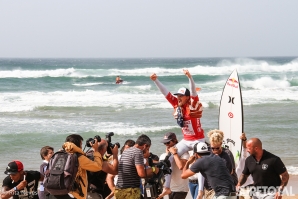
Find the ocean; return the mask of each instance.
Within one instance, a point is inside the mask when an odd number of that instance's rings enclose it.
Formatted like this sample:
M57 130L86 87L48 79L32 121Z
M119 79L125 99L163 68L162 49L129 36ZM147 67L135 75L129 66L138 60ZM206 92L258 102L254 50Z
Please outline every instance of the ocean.
M206 135L209 130L218 128L219 104L223 87L232 70L237 69L241 85L243 101L244 121L244 130L248 137L259 137L263 143L263 148L281 157L291 175L298 175L297 131L298 127L297 117L298 107L298 57L267 57L263 58L178 58L92 59L0 59L0 182L5 176L4 171L9 161L17 159L24 163L25 169L32 170L38 170L42 161L38 151L45 145L53 146L56 150L60 149L67 135L74 133L80 134L85 140L96 135L103 137L109 132L114 132L112 143L119 142L121 147L126 139L135 139L141 134L147 134L152 140L151 152L160 155L166 149L160 141L165 133L169 131L175 132L181 140L181 131L172 115L173 109L150 79L151 73L156 73L161 81L171 92L175 92L182 86L188 87L188 79L183 73L182 68L188 69L192 75L197 87L202 88L198 93L204 108L203 115L201 122ZM119 85L115 84L115 79L118 74L125 81Z

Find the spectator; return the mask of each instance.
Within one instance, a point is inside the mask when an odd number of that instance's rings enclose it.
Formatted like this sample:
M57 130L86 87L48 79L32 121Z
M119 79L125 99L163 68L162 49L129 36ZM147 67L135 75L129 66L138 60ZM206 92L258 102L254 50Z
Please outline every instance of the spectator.
M217 155L211 154L210 156L210 151L208 151L208 147L206 143L198 142L200 143L195 144L194 149L194 154L196 155L190 157L186 163L181 176L184 180L185 179L199 172L206 178L207 178L212 188L215 192L215 198L226 199L236 198L235 187L234 182L231 175L227 169L225 161ZM190 163L193 165L189 168Z
M141 178L149 177L153 175L153 173L158 173L159 169L154 167L152 167L145 169L144 162L144 158L143 153L150 148L151 144L151 140L148 136L143 134L143 135L139 136L134 147L129 148L123 151L120 160L118 170L118 180L116 186L115 192L114 194L116 199L125 199L123 198L140 199L141 197L141 188L140 190L141 182Z
M107 160L104 160L102 166L102 170L100 171L95 172L87 171L88 177L88 196L87 194L88 199L101 199L107 197L111 192L111 191L106 183L106 177L108 173L115 175L118 173L118 147L116 144L115 146L112 150L112 154L113 162L111 165ZM103 158L107 150L108 144L106 140L102 139L101 140L98 146L98 151L101 155ZM90 150L86 155L89 159L94 160L94 150Z
M282 193L284 188L287 184L289 179L289 175L286 168L284 164L279 157L267 151L262 148L262 142L257 138L251 138L246 144L247 152L251 154L246 158L245 163L244 169L241 176L240 175L239 181L237 186L238 188L245 183L249 175L253 175L252 176L254 183L252 189L254 193L253 196L254 199L264 198L269 199L282 199Z
M24 171L24 168L23 163L17 160L14 160L8 164L4 173L8 176L3 180L1 196L2 199L7 199L11 197L14 199L28 198L31 199L38 199L38 182L43 180L43 176L40 172L36 171Z
M92 147L94 151L93 155L94 157L94 161L90 160L89 158L85 156L85 154L82 149L82 143L83 139L80 135L76 134L72 134L68 136L67 135L65 142L62 146L63 149L68 153L75 153L79 154L78 157L79 167L78 165L78 170L76 178L76 185L77 183L79 188L78 188L65 195L54 195L48 194L46 195L46 199L74 199L72 198L81 199L85 199L87 196L87 187L88 183L87 178L87 170L89 171L96 172L102 170L103 163L102 156L99 152L98 149L98 145L99 143L97 139L94 139L95 143L89 142Z
M46 171L48 163L50 159L54 153L54 148L49 146L45 146L41 148L40 153L41 157L43 161L43 162L40 166L40 172L44 177L44 172ZM39 199L45 199L45 195L46 193L44 189L43 182L40 182L38 193Z
M111 193L105 198L108 199L109 199L113 197L114 195L115 187L116 183L117 185L118 175L115 175L108 173L106 179L107 184L109 188L111 191ZM121 155L123 152L125 150L129 148L134 146L135 145L135 141L134 141L130 139L126 140L120 151L120 155L118 157L118 162L120 159Z

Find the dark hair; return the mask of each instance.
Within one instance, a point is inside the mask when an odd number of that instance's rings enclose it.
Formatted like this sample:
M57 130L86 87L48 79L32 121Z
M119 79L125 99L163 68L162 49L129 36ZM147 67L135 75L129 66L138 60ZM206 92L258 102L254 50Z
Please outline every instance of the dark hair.
M130 139L126 140L127 141L123 144L125 145L129 145L127 146L131 147L135 145L135 141Z
M48 150L50 150L54 151L54 148L49 146L45 146L41 148L40 153L42 160L46 159L43 157L48 155Z
M75 144L76 146L81 147L81 141L83 141L83 137L77 134L72 134L68 136L67 135L65 142L70 142Z
M126 145L130 146L128 147L133 147L135 145L135 141L130 139L126 140L120 151L120 154L122 154Z
M142 146L146 144L146 145L151 146L151 140L147 135L143 134L141 135L140 135L136 141L136 145L137 144L140 146Z
M173 141L171 142L174 142L176 145L178 142L177 138L175 138L171 140Z

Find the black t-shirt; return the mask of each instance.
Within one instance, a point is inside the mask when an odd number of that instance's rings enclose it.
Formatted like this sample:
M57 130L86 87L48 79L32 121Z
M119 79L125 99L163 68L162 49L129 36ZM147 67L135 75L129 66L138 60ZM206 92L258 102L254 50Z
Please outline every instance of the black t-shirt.
M225 164L226 162L226 167L227 167L229 172L231 173L233 169L233 166L232 161L229 155L223 150L221 154L217 155L220 156L223 160L224 158Z
M37 191L39 179L41 178L41 176L40 172L36 171L25 171L26 173L26 177L27 185L24 189L16 191L14 195L13 194L13 199L38 199L38 191ZM12 182L10 176L7 176L3 181L3 187L7 186L9 189L9 190L15 187L22 181L23 181L23 178L19 179L21 180L17 182Z
M232 172L232 177L234 181L234 184L237 185L238 183L238 178L237 174L235 170L236 169L235 166L235 161L234 156L231 151L227 148L223 148L223 150L230 158L232 166L233 174Z
M232 152L227 148L223 148L225 147L222 148L224 152L228 154L231 160L232 165L232 169L235 170L236 169L234 156Z
M226 166L229 172L231 173L233 168L232 162L230 156L223 150L221 154L217 155L220 157L224 160ZM211 185L205 177L204 186L207 190L208 190L212 189ZM216 155L215 153L214 155Z
M263 150L263 155L260 161L258 163L256 160L253 156L250 156L246 158L244 169L242 173L245 175L250 175L251 173L254 182L254 186L268 186L268 187L272 186L276 187L281 185L281 181L280 174L284 173L286 171L286 167L285 166L279 157L276 156L265 150Z
M226 163L222 158L217 155L212 154L209 156L203 156L203 157L196 160L190 168L191 171L195 173L201 172L202 175L209 181L210 185L215 192L215 195L218 196L223 195L228 196L231 192L235 191L235 186L232 178L227 168Z

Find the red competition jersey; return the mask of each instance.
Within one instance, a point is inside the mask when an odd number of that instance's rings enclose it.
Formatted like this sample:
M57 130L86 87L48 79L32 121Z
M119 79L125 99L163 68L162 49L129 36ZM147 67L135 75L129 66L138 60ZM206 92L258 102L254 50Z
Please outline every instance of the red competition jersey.
M201 126L200 118L190 117L190 111L189 104L185 104L182 108L183 118L184 127L180 128L182 129L183 136L185 140L187 140L191 141L200 139L204 138L204 131ZM178 99L169 92L166 98L174 108L176 111L176 109L178 105ZM191 98L192 103L195 102L195 103L199 102L199 97L197 96L190 96Z

